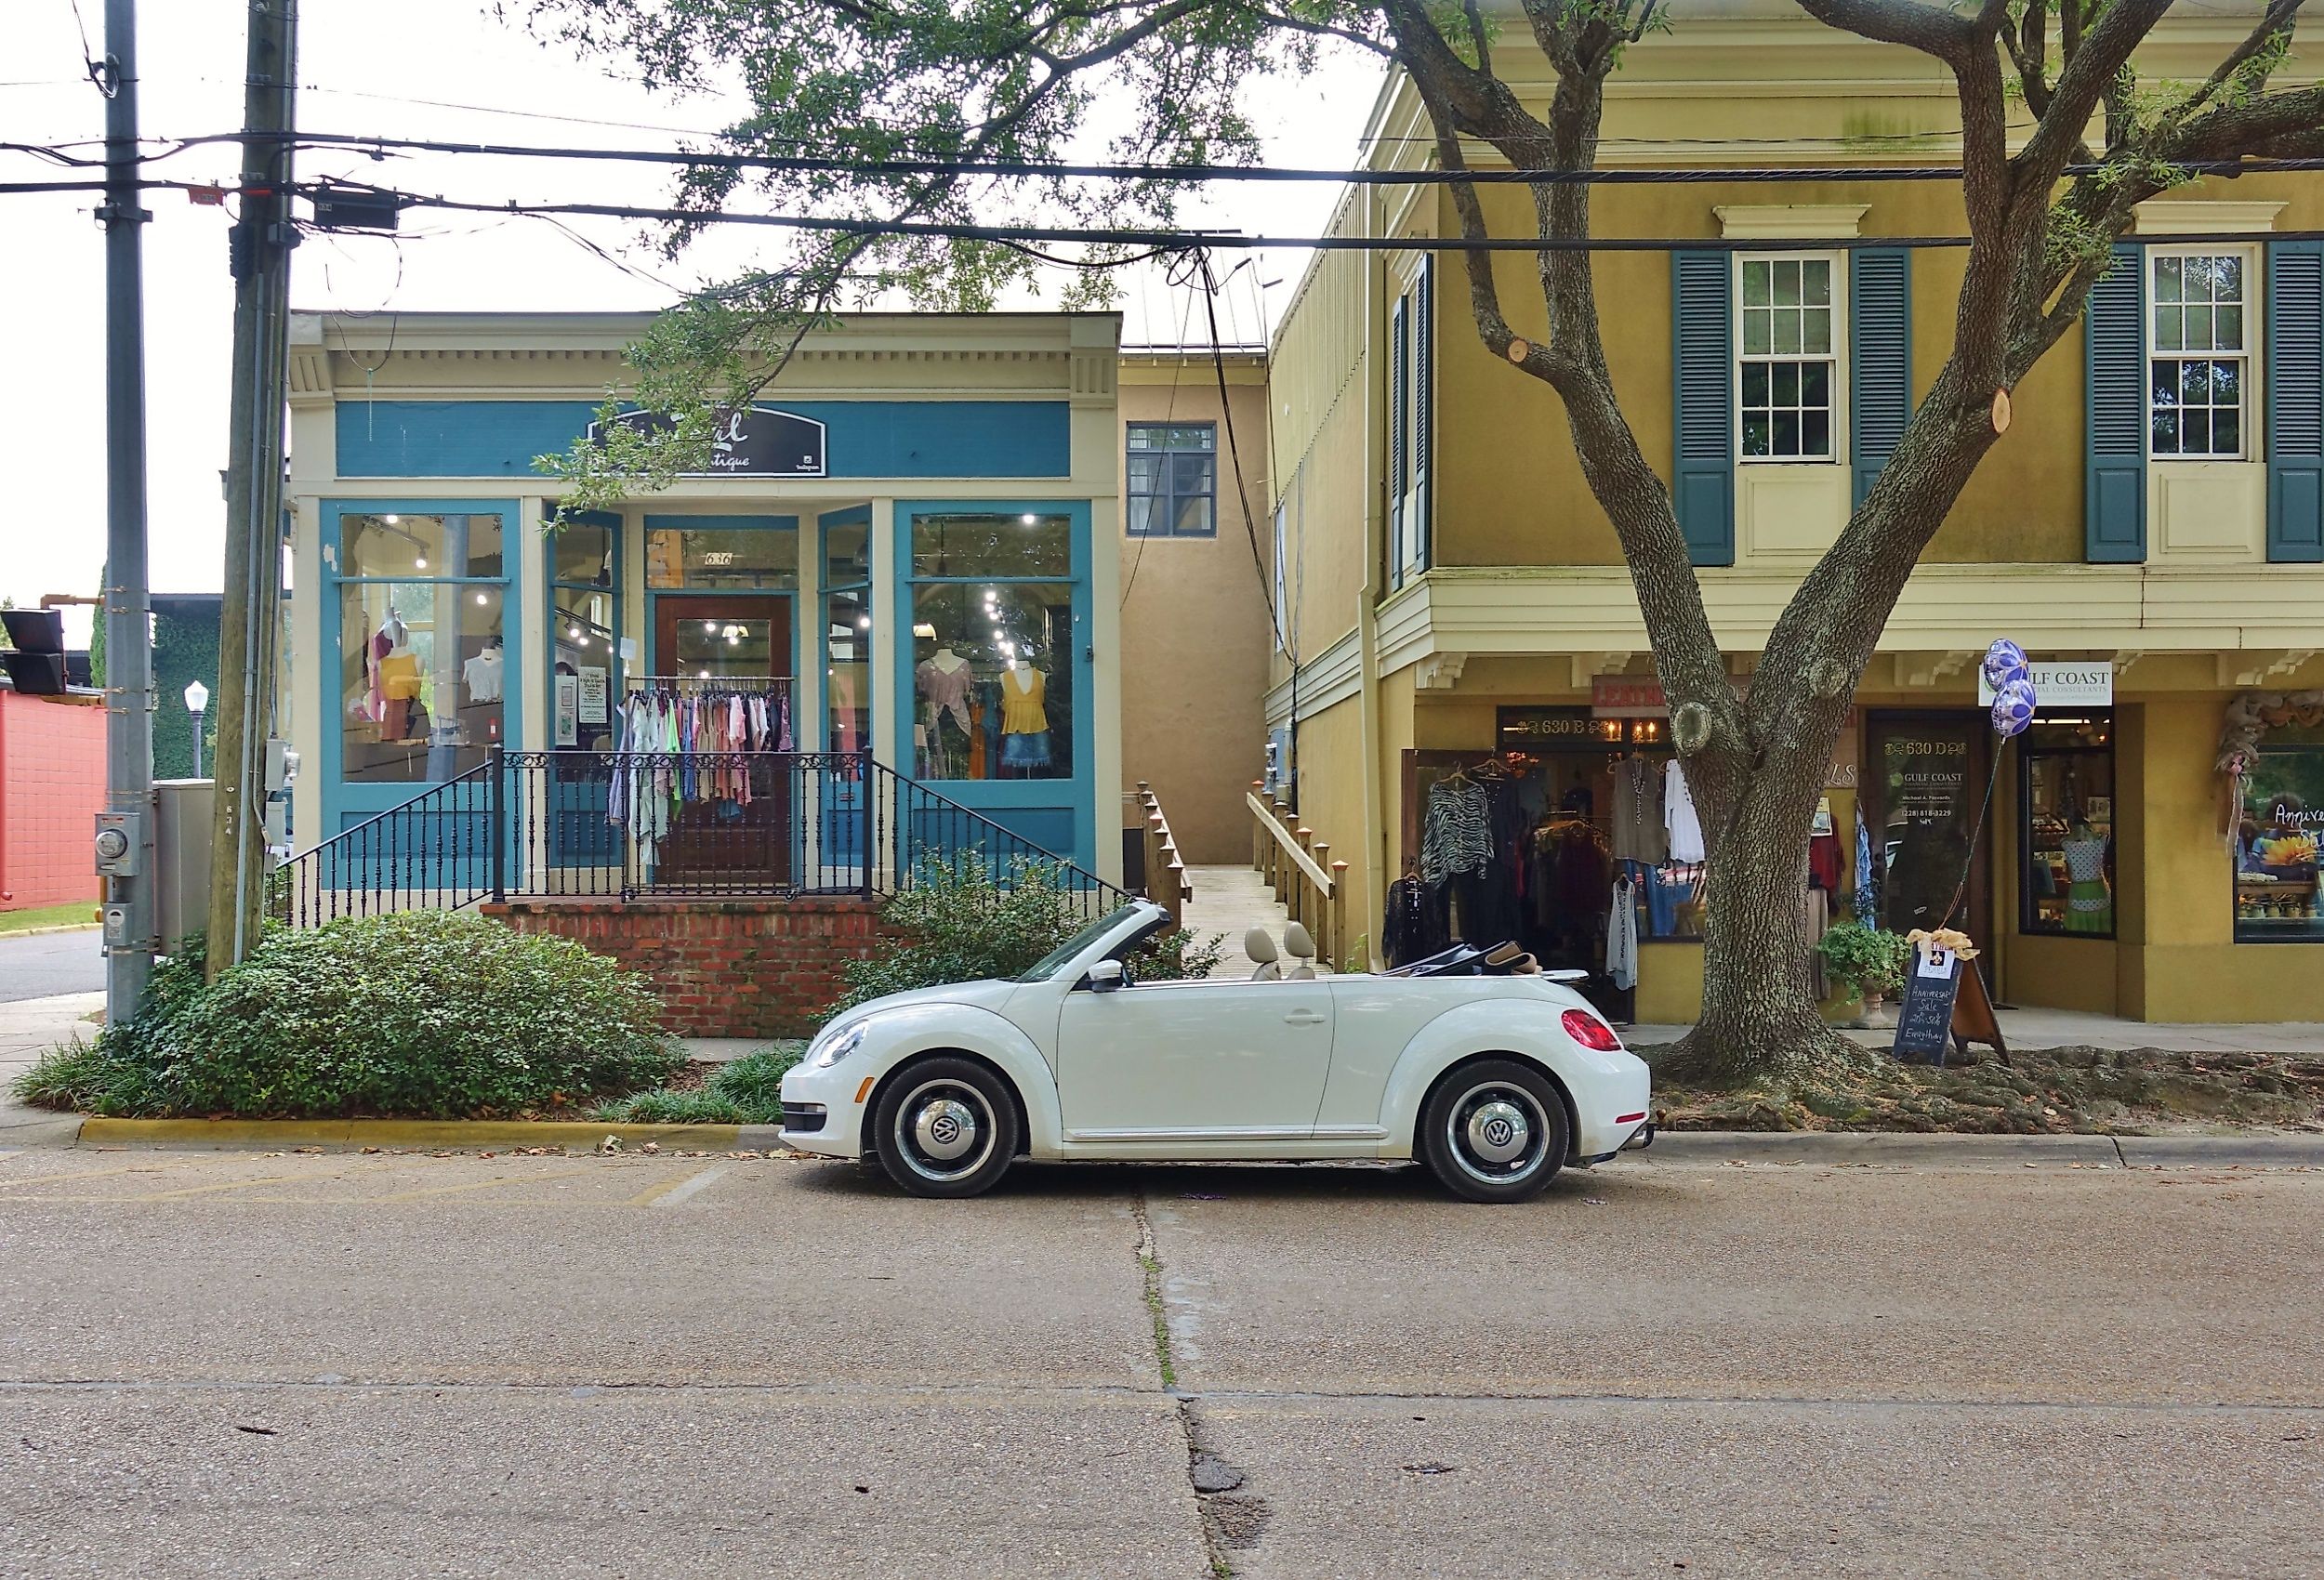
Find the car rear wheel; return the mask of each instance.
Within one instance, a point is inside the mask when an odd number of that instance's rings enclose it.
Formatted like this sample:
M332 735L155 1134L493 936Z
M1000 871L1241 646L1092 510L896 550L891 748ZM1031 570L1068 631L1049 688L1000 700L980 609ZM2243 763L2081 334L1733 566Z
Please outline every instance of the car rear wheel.
M1418 1150L1443 1185L1459 1196L1479 1203L1518 1203L1538 1196L1554 1177L1566 1156L1570 1139L1564 1105L1552 1082L1534 1067L1512 1060L1486 1059L1459 1067L1442 1079L1423 1107L1419 1123Z
M874 1113L874 1133L880 1166L894 1182L911 1194L953 1199L976 1195L991 1189L1007 1170L1018 1147L1016 1108L1005 1083L985 1067L967 1059L936 1056L908 1066L889 1082Z

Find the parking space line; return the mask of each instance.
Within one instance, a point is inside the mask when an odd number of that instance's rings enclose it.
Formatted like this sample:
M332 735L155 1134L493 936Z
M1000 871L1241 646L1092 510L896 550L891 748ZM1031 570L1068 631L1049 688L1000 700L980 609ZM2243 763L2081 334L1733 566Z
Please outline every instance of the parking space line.
M412 1190L363 1200L382 1204L405 1202L472 1192L517 1183L531 1183L543 1180L574 1178L592 1171L584 1167L546 1174L532 1173L497 1177L492 1179L456 1185Z
M728 1171L729 1165L720 1163L684 1178L661 1182L632 1198L626 1205L631 1206L643 1206L654 1205L674 1205L700 1192Z
M163 1201L245 1189L281 1182L296 1178L293 1174L191 1187L127 1198L133 1201Z
M68 1172L31 1178L0 1179L0 1191L22 1186L46 1183L68 1182L114 1177L127 1174L144 1172L159 1173L185 1167L185 1164L156 1164L145 1163L114 1168Z

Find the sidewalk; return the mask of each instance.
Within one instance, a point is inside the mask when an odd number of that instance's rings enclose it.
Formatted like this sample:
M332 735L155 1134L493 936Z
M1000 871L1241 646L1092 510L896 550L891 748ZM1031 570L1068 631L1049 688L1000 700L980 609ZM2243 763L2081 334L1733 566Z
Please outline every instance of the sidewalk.
M0 1004L0 1152L29 1145L70 1143L82 1123L79 1116L21 1106L9 1095L15 1080L44 1050L73 1036L93 1037L98 1028L85 1018L103 1007L102 993L81 993Z
M2324 1056L2324 1022L2191 1023L2145 1022L2083 1012L2040 1008L1997 1010L1999 1023L2011 1049L2030 1051L2067 1047L2089 1047L2112 1050L2156 1049L2173 1052L2239 1052ZM1640 1024L1620 1029L1625 1041L1634 1047L1658 1047L1677 1040L1692 1028L1682 1025ZM1842 1034L1866 1046L1885 1048L1894 1042L1894 1029L1846 1031Z

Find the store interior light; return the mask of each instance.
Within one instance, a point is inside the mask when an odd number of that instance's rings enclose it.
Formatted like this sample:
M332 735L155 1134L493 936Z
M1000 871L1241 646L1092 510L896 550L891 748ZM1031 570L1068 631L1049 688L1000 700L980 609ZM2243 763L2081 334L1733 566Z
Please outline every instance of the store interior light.
M483 592L478 592L475 596L475 602L480 605L485 605L488 601L488 595Z
M919 622L913 625L913 634L916 639L935 639L937 633L932 623Z
M384 523L391 526L400 523L400 515L393 513L387 513L380 518Z
M859 629L869 630L871 624L871 618L867 615L863 615L858 617L857 625Z
M704 621L703 627L706 634L716 634L719 627L717 621Z
M415 563L416 569L424 571L429 568L427 557L423 554L416 557Z
M1027 513L1022 516L1022 524L1030 525L1037 524L1037 516L1032 513Z

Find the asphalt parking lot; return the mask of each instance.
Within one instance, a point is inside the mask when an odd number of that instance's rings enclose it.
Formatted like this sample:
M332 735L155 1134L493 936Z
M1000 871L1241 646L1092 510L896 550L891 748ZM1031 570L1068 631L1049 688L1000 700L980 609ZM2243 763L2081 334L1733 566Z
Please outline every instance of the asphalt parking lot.
M1456 1205L1415 1172L1373 1168L1028 1168L983 1203L912 1202L847 1166L770 1159L199 1154L31 1149L0 1158L0 1573L711 1574L772 1566L802 1573L1048 1575L1919 1574L2313 1575L2324 1498L2324 1325L2316 1319L2324 1173L2186 1168L1677 1165L1628 1158L1516 1209Z

